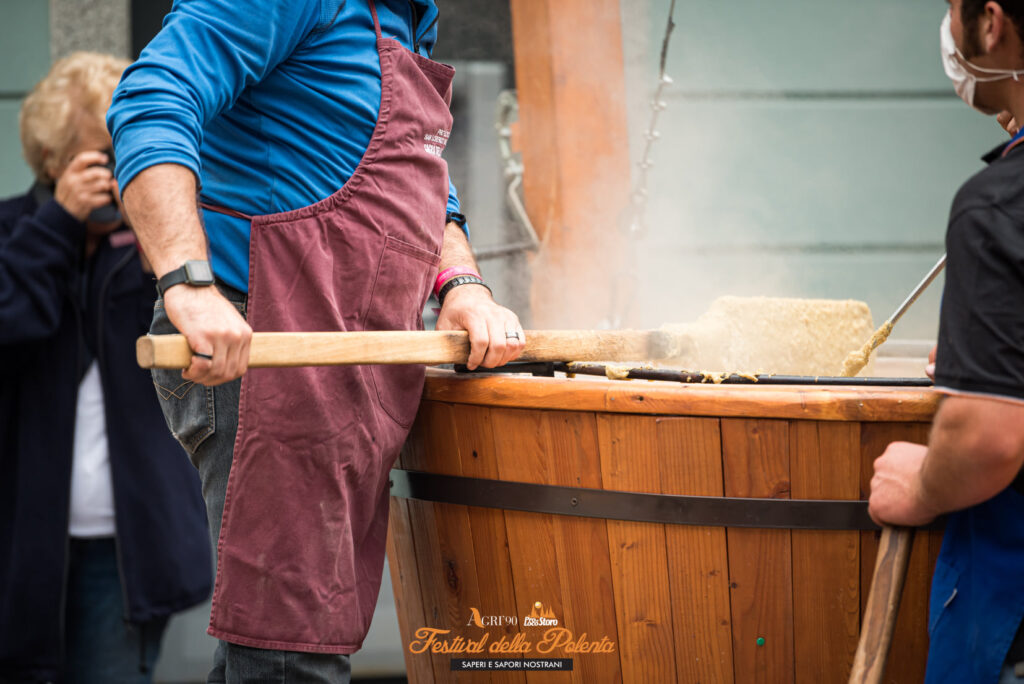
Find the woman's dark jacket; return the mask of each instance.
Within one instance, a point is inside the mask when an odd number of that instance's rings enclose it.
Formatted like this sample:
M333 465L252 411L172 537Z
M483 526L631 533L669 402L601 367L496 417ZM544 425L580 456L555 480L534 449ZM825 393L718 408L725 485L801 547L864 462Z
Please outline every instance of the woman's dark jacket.
M155 293L153 277L143 272L134 240L123 230L106 237L88 261L82 259L85 227L51 199L38 206L37 193L0 202L0 677L55 679L61 658L72 452L78 385L93 358L98 361L103 390L116 519L118 559L128 622L139 623L163 617L206 600L211 590L212 561L204 507L197 473L166 427L149 373L136 366L135 339L149 330Z

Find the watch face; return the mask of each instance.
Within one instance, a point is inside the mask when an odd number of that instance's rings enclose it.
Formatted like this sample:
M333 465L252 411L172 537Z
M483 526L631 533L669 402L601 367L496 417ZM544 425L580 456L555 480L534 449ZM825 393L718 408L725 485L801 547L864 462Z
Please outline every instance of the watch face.
M214 278L208 261L191 260L186 262L185 266L187 281L193 284L213 284Z

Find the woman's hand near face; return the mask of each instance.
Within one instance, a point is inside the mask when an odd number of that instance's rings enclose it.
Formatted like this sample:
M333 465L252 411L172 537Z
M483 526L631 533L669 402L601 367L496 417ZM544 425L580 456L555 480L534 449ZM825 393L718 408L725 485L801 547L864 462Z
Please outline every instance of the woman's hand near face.
M115 182L110 171L104 165L108 159L105 153L93 151L86 151L75 156L57 180L54 195L56 201L70 214L84 223L92 210L111 203Z

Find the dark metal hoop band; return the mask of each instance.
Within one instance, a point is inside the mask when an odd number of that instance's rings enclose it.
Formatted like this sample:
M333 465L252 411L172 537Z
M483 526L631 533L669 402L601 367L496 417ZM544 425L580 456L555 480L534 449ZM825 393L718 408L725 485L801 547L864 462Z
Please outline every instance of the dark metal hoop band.
M668 495L592 489L443 475L394 468L391 472L391 495L403 498L487 508L643 522L708 526L785 529L850 530L876 530L880 528L868 517L866 500L801 500Z

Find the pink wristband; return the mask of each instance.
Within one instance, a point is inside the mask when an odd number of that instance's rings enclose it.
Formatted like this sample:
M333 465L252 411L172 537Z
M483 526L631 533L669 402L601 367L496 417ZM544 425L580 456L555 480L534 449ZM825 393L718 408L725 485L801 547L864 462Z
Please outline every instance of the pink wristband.
M445 283L452 278L461 275L471 275L482 279L481 275L470 268L457 266L446 269L438 274L436 278L433 292L436 298Z

